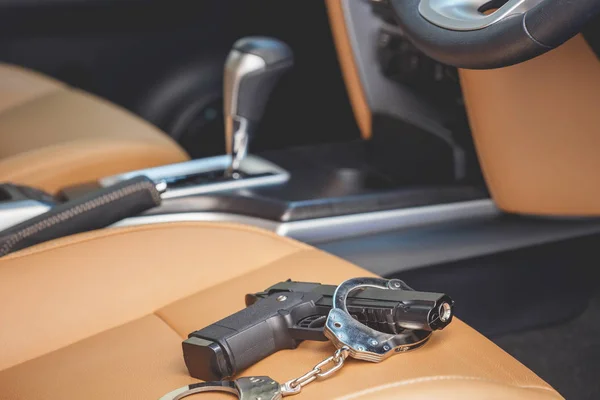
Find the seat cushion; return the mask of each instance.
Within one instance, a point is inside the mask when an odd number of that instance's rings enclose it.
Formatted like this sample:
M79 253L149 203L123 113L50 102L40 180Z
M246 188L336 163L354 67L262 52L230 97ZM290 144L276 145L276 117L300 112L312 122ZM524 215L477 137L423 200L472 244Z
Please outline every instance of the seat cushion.
M172 390L197 381L188 376L182 357L181 342L189 333L244 308L244 294L260 291L277 282L288 279L336 284L351 277L372 275L366 271L321 251L258 229L222 223L176 223L96 231L43 244L0 258L0 322L0 384L3 399L155 399ZM421 349L390 358L379 364L351 360L335 377L307 386L297 398L429 399L434 398L471 399L562 399L551 387L521 364L457 318L446 330L439 332ZM244 371L244 375L268 375L281 382L300 375L334 352L331 344L323 342L302 342L298 349L278 352ZM201 398L230 398L215 394ZM453 397L445 397L450 389Z
M11 108L58 90L64 90L68 87L61 82L36 72L18 66L0 63L0 112L4 111Z
M117 106L90 94L70 87L42 75L13 66L0 64L0 182L6 181L34 186L53 192L63 187L127 171L184 161L188 159L186 153L163 132L140 118Z

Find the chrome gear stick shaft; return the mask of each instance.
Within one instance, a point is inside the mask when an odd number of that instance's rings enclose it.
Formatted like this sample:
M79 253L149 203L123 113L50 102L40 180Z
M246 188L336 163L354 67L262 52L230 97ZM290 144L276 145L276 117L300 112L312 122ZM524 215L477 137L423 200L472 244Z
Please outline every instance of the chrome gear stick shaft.
M293 54L291 49L284 43L275 39L264 37L247 37L239 40L235 43L226 61L224 77L224 109L227 152L233 157L228 173L235 178L241 177L239 171L242 160L246 157L250 140L255 129L263 115L267 101L275 85L281 76L294 65Z

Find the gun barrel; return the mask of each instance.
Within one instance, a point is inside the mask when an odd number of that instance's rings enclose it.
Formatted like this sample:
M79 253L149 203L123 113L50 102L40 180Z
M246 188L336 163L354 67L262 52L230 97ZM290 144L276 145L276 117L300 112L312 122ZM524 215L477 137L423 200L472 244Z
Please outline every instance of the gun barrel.
M444 329L451 321L453 314L453 300L445 294L410 290L384 290L373 288L368 288L349 294L346 303L349 313L360 322L376 330L386 333L397 334L407 329L432 331ZM310 291L321 296L316 306L331 309L333 305L333 297L337 287L333 285L321 285L317 283L294 282L290 281L276 284L265 291L249 297L263 298L278 292ZM252 301L247 297L247 304Z

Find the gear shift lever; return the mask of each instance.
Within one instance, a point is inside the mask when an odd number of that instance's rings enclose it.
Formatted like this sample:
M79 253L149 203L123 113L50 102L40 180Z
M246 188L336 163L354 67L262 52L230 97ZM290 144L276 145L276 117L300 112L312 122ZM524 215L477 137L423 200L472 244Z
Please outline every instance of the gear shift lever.
M239 40L235 43L228 57L225 65L224 86L224 108L227 151L232 155L232 161L228 173L232 178L240 178L239 170L241 162L247 155L250 139L263 114L269 95L280 77L293 66L293 54L291 49L284 43L275 39L264 37L247 37Z

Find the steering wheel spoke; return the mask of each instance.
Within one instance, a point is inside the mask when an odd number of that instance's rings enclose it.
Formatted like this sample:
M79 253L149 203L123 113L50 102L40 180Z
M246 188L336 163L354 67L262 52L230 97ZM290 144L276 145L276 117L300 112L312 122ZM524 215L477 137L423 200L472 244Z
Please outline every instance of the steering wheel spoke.
M580 32L584 24L600 12L600 0L403 0L389 0L397 21L407 36L424 52L433 58L441 62L463 68L486 69L502 67L522 62L542 54L558 46Z

